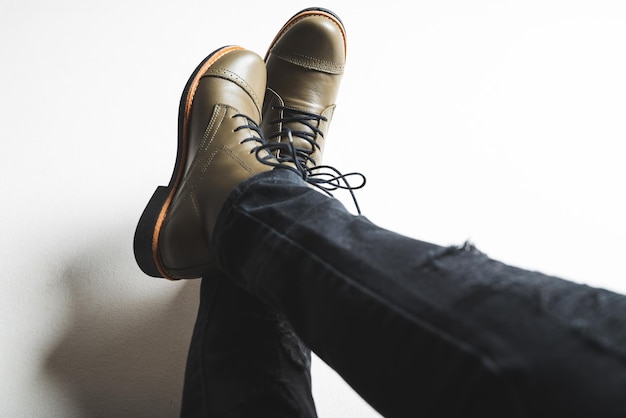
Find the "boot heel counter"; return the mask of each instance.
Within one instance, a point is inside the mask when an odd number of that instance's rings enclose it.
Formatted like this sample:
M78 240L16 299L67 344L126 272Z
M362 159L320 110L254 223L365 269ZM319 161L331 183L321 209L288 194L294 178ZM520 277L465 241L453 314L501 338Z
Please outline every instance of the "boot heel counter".
M193 198L193 194L189 192L184 196L179 197L168 213L161 229L158 248L158 256L163 267L172 278L182 278L201 277L203 269L209 263L208 244L203 233L204 229Z

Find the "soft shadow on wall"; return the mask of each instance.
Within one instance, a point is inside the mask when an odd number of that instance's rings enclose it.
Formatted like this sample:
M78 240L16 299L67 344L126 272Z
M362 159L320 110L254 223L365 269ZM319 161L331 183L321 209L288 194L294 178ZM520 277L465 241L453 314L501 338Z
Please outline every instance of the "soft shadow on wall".
M48 356L45 367L46 375L73 399L79 417L178 417L187 350L196 314L200 281L172 282L143 276L135 266L128 243L132 240L127 229L100 240L96 240L67 261L60 280L66 291L71 312L64 326L66 331L58 340Z

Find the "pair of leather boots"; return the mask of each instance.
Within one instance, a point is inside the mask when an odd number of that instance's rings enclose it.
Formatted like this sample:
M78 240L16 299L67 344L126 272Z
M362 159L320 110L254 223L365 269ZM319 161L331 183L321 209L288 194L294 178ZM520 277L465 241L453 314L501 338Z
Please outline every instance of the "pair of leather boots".
M177 157L169 185L158 187L142 214L135 233L134 248L136 261L145 274L174 280L201 277L215 267L210 252L212 232L218 215L228 195L238 184L254 175L279 167L305 174L320 163L326 134L335 106L335 101L344 68L346 55L346 38L343 24L336 15L326 9L310 8L301 11L288 20L275 37L264 58L239 46L228 46L217 49L200 63L190 77L183 91L179 108Z

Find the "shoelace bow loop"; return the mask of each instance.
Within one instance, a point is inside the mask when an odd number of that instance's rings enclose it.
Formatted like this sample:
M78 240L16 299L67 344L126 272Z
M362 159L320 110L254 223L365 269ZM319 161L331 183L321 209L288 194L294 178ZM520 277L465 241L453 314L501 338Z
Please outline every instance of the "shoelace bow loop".
M311 161L315 162L310 158L308 153L303 153L294 143L291 129L286 129L285 132L289 142L266 142L256 149L257 158L264 164L294 171L306 182L319 189L329 196L333 196L332 191L339 190L347 190L350 194L358 214L360 215L361 211L353 191L364 187L366 183L366 178L362 173L354 172L343 174L333 166L325 165L318 165L308 166L306 162ZM281 155L275 160L263 159L259 153L266 149L271 155ZM348 179L356 176L361 181L356 185L351 184ZM311 139L312 146L319 146L314 139ZM290 162L293 166L285 164Z

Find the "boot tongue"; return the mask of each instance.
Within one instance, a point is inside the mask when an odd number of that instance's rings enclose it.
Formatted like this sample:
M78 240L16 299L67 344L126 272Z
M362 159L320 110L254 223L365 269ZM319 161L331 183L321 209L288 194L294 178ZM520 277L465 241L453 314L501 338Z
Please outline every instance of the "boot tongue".
M316 142L320 147L323 139L313 127L319 129L321 123L320 116L324 110L321 106L301 101L292 100L288 109L283 111L283 117L285 120L282 126L283 135L280 140L281 142L288 143L290 139L285 132L291 131L291 139L295 148L310 155L317 154L319 150L315 145ZM290 121L291 118L297 118L297 121L294 120ZM318 117L312 116L308 114L318 115ZM318 165L321 162L316 159Z
M288 123L283 126L283 135L280 142L287 144L291 141L295 149L296 157L299 158L301 163L310 167L320 164L322 142L323 138L310 128L302 123ZM308 122L315 126L319 125L319 121L313 120Z

